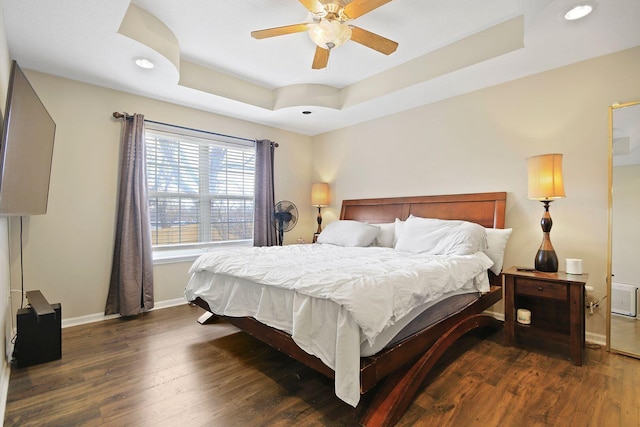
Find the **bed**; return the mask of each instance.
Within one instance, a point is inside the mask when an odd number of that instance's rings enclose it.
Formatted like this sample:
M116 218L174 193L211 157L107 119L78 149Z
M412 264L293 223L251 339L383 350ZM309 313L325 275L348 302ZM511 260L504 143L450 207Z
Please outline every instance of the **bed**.
M401 328L401 338L393 340L372 354L355 354L354 345L345 345L345 350L334 350L339 354L348 353L348 361L356 357L357 393L366 393L383 380L360 423L367 426L395 424L403 414L423 380L439 358L459 337L472 330L485 327L500 328L503 324L484 312L502 298L500 269L492 268L497 274L489 270L483 275L488 279L483 293L455 291L450 299L448 290L431 304L435 307L455 298L458 304L445 315L424 323L423 315L416 315ZM504 229L506 192L493 193L348 200L343 201L340 219L370 224L389 224L413 217L468 221L489 229ZM338 368L327 362L325 354L310 354L309 350L291 330L277 322L263 322L238 310L237 314L221 316L224 320L317 371L335 380L337 392L339 382L343 383L340 367L345 363L339 362ZM194 267L205 262L200 259L194 263L192 280L185 294L189 301L205 309L208 313L199 320L202 324L214 312L224 312L209 298L193 291L206 277L207 269ZM298 245L288 251L308 252L321 251L323 245ZM245 285L234 282L232 294L251 286L250 281ZM358 251L346 254L341 257L358 257ZM391 256L380 249L380 257ZM257 253L255 260L265 255ZM353 334L339 332L338 336ZM346 342L352 342L354 338L348 338ZM226 275L217 274L227 280ZM354 402L343 399L354 406ZM315 303L319 298L311 298Z

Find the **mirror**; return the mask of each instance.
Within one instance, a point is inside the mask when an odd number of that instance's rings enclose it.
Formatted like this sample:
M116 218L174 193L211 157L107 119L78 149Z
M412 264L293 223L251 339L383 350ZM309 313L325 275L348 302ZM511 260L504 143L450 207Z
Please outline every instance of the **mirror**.
M640 222L637 217L640 210L640 101L611 106L609 113L610 130L609 135L610 140L609 209L609 257L607 277L609 321L607 331L607 350L640 358L640 261L638 257L638 248L640 244Z

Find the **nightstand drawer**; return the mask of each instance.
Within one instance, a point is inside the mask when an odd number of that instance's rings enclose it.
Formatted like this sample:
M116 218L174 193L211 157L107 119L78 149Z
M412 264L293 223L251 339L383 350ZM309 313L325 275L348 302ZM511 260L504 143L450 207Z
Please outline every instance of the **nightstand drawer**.
M516 295L527 295L537 297L561 300L567 300L568 296L567 285L553 282L546 282L538 280L533 280L525 278L518 278L516 282L515 291Z

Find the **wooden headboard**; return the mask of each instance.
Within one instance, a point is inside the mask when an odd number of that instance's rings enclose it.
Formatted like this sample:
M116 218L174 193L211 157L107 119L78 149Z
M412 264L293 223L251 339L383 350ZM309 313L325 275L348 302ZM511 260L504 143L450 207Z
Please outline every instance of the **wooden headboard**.
M412 215L421 217L470 221L489 228L505 228L505 218L506 192L492 192L486 193L408 197L367 199L343 200L340 218L372 223L392 223L397 218L404 220Z

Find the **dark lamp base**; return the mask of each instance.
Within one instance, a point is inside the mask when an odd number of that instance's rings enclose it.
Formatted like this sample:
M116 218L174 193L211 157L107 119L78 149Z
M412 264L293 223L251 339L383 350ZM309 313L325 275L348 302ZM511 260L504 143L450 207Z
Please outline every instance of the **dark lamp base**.
M536 255L535 262L535 270L543 272L558 272L558 259L550 240L550 233L553 223L549 213L549 208L550 200L543 200L545 212L544 213L540 223L543 233L543 239L540 247Z
M535 262L535 270L543 272L558 272L558 259L556 254L554 250L545 250L539 249L536 255Z

